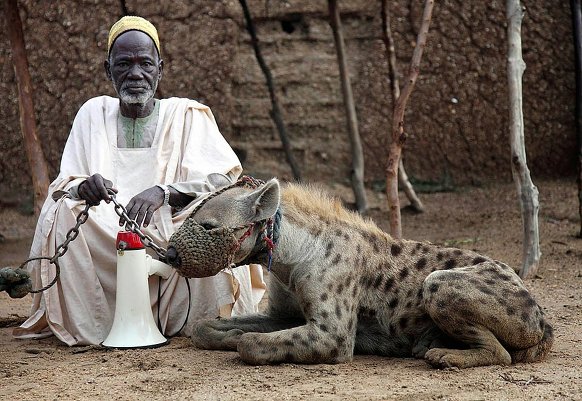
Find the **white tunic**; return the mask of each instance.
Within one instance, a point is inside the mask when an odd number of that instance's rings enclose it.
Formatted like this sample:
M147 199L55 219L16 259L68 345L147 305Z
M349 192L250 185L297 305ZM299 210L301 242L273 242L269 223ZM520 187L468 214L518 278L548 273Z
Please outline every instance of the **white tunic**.
M152 146L148 148L117 148L119 100L108 96L90 99L81 107L75 119L62 156L60 174L51 185L39 218L31 250L31 256L52 256L57 246L65 240L67 231L76 224L76 216L86 207L83 201L62 197L54 202L52 195L73 188L89 176L98 173L110 180L119 191L117 198L123 206L136 194L157 184L170 184L183 193L201 195L214 189L207 179L210 173L220 173L232 178L238 177L242 170L238 159L219 131L209 108L193 100L175 98L160 100L159 118ZM69 246L67 253L59 259L61 273L59 281L47 291L33 296L31 315L27 321L14 330L14 337L39 338L54 334L68 345L100 344L106 337L113 321L116 285L116 258L115 239L121 228L112 204L102 203L89 209L89 219L81 227L80 234ZM260 265L251 265L220 273L214 277L190 280L191 294L191 311L182 334L189 335L194 321L204 317L216 317L220 314L239 314L256 312L265 289ZM169 279L161 281L159 309L161 327L166 335L175 335L185 321L188 305L188 290L184 279L174 272ZM171 235L184 220L195 205L195 201L181 212L173 215L170 207L163 207L156 211L149 226L142 230L164 248ZM35 289L48 284L55 275L55 266L43 260L29 265ZM158 317L158 277L153 275L150 279L150 294L154 316Z

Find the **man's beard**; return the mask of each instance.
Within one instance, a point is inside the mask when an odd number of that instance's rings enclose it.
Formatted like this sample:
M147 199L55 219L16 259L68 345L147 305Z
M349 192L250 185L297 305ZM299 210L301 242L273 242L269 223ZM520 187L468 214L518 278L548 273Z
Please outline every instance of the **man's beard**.
M118 95L123 103L130 104L136 104L145 105L148 101L154 97L155 91L158 83L154 84L154 88L150 87L149 85L141 87L145 90L140 93L130 93L129 89L132 89L124 83L118 93Z

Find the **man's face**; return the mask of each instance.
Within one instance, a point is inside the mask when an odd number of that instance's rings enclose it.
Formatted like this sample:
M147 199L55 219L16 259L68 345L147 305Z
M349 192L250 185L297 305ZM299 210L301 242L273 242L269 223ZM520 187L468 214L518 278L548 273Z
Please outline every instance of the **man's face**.
M122 102L126 104L145 104L153 97L162 74L163 64L159 57L153 41L148 35L140 31L128 31L119 36L112 46L109 58L105 63L105 67L108 78L112 80L116 91Z

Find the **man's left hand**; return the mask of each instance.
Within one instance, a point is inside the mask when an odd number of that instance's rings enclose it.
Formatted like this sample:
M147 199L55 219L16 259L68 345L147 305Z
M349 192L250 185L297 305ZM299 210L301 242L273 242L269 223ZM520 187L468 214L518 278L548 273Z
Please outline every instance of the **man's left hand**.
M151 220L153 213L163 205L164 199L164 192L159 186L155 186L141 192L132 198L126 206L128 217L136 222L140 226L147 227ZM121 218L120 217L119 224L121 226L125 224L125 219Z

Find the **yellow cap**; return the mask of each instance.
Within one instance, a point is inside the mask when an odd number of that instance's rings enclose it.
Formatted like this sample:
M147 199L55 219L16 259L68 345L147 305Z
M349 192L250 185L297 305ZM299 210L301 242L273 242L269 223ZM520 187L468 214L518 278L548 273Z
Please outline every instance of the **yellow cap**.
M157 31L153 24L141 17L135 16L124 16L111 27L108 38L108 45L107 50L109 55L112 46L116 39L122 34L128 31L135 30L146 33L153 41L155 45L159 55L161 55L159 38L158 37Z

